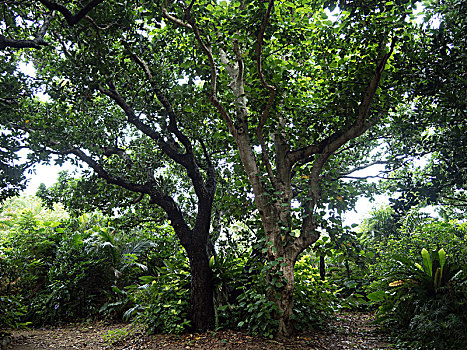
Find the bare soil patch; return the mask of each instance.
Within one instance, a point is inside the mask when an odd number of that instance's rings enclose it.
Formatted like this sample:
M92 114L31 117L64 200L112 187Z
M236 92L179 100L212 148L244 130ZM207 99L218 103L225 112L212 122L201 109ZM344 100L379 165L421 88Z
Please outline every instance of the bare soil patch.
M145 335L142 331L127 324L106 324L102 322L98 322L91 324L77 324L54 328L35 329L27 331L15 331L12 335L12 343L9 349L16 350L49 349L68 350L75 349L98 350L116 349L120 350L169 349L175 350L188 349L205 349L209 350L222 349L282 350L289 349L314 349L318 350L355 349L391 349L390 345L385 337L378 332L376 327L371 323L373 315L366 313L340 313L329 325L325 330L310 331L286 340L273 340L250 335L245 332L238 331L224 330L202 334L190 333L179 335L166 335L160 334L149 336Z

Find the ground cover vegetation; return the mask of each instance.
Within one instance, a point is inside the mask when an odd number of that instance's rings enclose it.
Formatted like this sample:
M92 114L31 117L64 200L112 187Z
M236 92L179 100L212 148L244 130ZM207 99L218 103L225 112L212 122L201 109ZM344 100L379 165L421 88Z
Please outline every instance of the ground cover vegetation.
M78 177L64 172L56 185L37 192L49 209L62 202L69 215L24 208L14 209L20 199L3 201L1 249L3 326L64 322L87 315L122 317L143 323L152 332L204 331L218 327L241 328L266 336L287 336L320 323L339 308L380 308L380 321L408 330L403 336L421 346L457 346L465 341L465 228L450 218L465 219L466 52L465 48L466 6L462 1L424 1L423 14L415 17L416 1L311 1L149 2L128 0L114 4L106 1L72 2L66 5L51 1L9 1L4 6L0 44L3 72L0 83L2 199L11 196L25 186L25 171L35 164L70 161L82 168ZM342 224L342 214L352 208L359 195L390 192L391 206L374 212L357 233ZM386 164L379 185L356 173L373 164ZM419 208L435 204L440 206L444 218L427 222ZM20 61L35 66L35 77L27 76L19 67ZM18 158L18 150L29 149L28 157Z

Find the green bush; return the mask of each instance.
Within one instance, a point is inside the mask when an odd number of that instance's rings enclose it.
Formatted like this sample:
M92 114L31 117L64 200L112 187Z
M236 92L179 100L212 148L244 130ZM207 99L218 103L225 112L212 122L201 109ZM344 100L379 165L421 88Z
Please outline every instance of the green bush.
M140 277L142 285L134 285L129 287L135 306L129 309L124 316L127 319L131 317L135 317L135 321L146 326L149 333L173 333L178 334L190 327L189 313L190 291L190 271L187 258L183 252L179 250L170 261L166 259L165 266L157 268L158 272L156 276L144 276Z
M384 323L388 326L395 326L401 331L404 338L431 349L456 349L467 348L467 273L467 265L457 266L449 262L443 249L430 253L425 249L421 249L421 257L415 261L399 256L393 256L394 265L392 269L388 271L383 281L386 288L381 291L371 293L368 297L381 303L379 315L379 321Z
M89 317L96 314L99 308L106 300L106 290L110 290L114 280L114 275L111 269L111 265L105 255L97 253L87 248L86 240L91 234L90 232L84 233L75 232L64 237L58 246L57 255L47 274L47 284L38 297L34 299L28 313L30 319L36 324L56 324L76 319Z
M219 305L217 309L220 327L235 329L245 329L254 334L271 338L276 334L278 327L277 314L278 310L266 283L266 273L270 265L258 259L250 259L245 256L235 258L230 254L224 258L215 260L224 262L216 264L226 267L227 275L234 271L236 275L230 277L230 296L227 303ZM320 281L317 269L312 266L309 256L304 256L296 263L295 270L294 306L292 318L298 331L323 325L326 319L332 315L337 305L337 300L335 296L336 288L328 281ZM281 276L274 276L278 289L282 285ZM236 266L229 269L230 265ZM215 266L214 271L218 271Z
M84 215L78 218L67 218L61 211L57 217L63 218L62 222L53 221L53 212L44 210L36 200L30 199L25 200L19 199L4 202L0 214L0 294L3 311L0 316L3 323L12 326L21 324L29 321L36 325L60 323L96 315L101 311L108 316L118 317L123 314L129 301L128 297L113 291L135 282L145 266L138 260L141 256L145 262L149 261L144 255L152 246L145 238L146 232L134 230L125 235L109 226L108 219L97 213ZM48 221L40 220L47 217Z
M305 256L301 257L295 266L294 312L293 316L295 327L299 330L304 330L313 327L320 327L324 326L326 322L340 306L340 301L336 296L337 290L336 285L328 280L321 281L318 268L313 267L310 256Z
M10 208L20 204L25 207L28 203L21 203L19 198L18 203L11 200L3 203L2 221L0 241L0 293L2 312L0 316L1 322L15 328L27 324L30 320L27 316L31 305L34 305L36 299L42 289L46 286L48 270L55 259L57 246L62 232L59 222L51 221L42 221L37 218L38 213L42 213L39 205L31 209L25 209L21 207L14 211Z
M245 269L245 260L244 259L242 269L236 277L234 282L231 286L231 296L226 304L218 306L217 310L219 322L219 327L235 329L245 329L252 334L272 338L278 330L278 322L275 317L278 311L276 304L266 296L268 295L266 280L266 265L256 261L251 261L246 263L249 268Z
M6 329L13 328L13 329L25 327L30 323L22 321L27 310L27 306L23 303L20 297L16 296L11 296L0 295L0 329Z

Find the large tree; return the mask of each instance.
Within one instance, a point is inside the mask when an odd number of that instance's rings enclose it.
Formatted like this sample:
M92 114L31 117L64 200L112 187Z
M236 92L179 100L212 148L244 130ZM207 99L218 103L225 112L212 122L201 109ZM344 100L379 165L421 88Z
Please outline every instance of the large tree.
M78 164L88 164L83 176L109 196L118 196L121 206L129 206L140 201L162 209L187 253L191 268L191 302L193 327L200 332L214 327L213 287L208 254L208 244L211 221L212 206L216 188L216 172L210 155L215 145L200 135L209 128L209 112L192 118L186 107L194 104L187 98L180 98L180 76L177 71L163 69L163 65L174 66L177 62L171 51L177 43L169 37L144 49L140 45L140 30L144 28L138 21L144 11L132 1L116 4L102 4L85 13L86 21L72 21L65 15L66 24L61 17L53 17L48 25L47 35L43 38L49 43L39 51L26 52L34 61L46 101L31 101L21 109L21 113L10 113L2 117L2 127L15 130L21 134L21 141L33 151L31 158L48 163L53 155L58 163L68 159ZM194 96L198 87L190 83L187 87ZM47 7L54 2L42 1ZM54 4L54 10L65 12L59 8ZM11 45L6 51L18 48ZM108 184L107 188L102 186L103 181ZM205 124L201 129L196 123Z
M341 2L342 7L337 15L330 20L326 2L314 1L277 2L265 1L238 1L200 6L194 1L184 6L176 3L170 6L161 5L162 13L179 36L190 36L196 44L195 65L206 69L197 77L204 82L208 99L227 126L237 146L240 158L253 190L265 237L265 248L270 268L271 298L277 303L279 324L278 335L288 336L293 332L292 316L294 281L294 266L299 255L320 237L320 228L326 227L323 204L328 199L330 183L353 167L359 167L366 159L354 141L374 125L385 120L401 93L397 80L398 65L404 54L404 42L410 40L406 18L410 11L409 4L402 2L376 3ZM180 53L190 54L181 47Z

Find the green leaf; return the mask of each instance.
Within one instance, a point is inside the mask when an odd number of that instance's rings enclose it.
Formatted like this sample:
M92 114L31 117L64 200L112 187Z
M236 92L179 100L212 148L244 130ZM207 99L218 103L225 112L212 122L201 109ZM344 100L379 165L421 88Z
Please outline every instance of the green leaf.
M446 261L446 253L442 247L438 252L440 264L441 269L443 269L444 265Z
M367 298L372 301L375 302L377 302L385 300L386 298L387 297L385 292L383 291L376 291L367 295Z
M418 264L420 263L415 263L415 266L423 272L424 272L424 270L422 266L423 265Z
M213 256L212 255L209 261L209 265L212 270L213 265L214 267L215 257Z
M432 262L428 251L424 248L423 248L421 252L421 254L423 259L423 263L425 267L425 273L430 277L432 277Z

